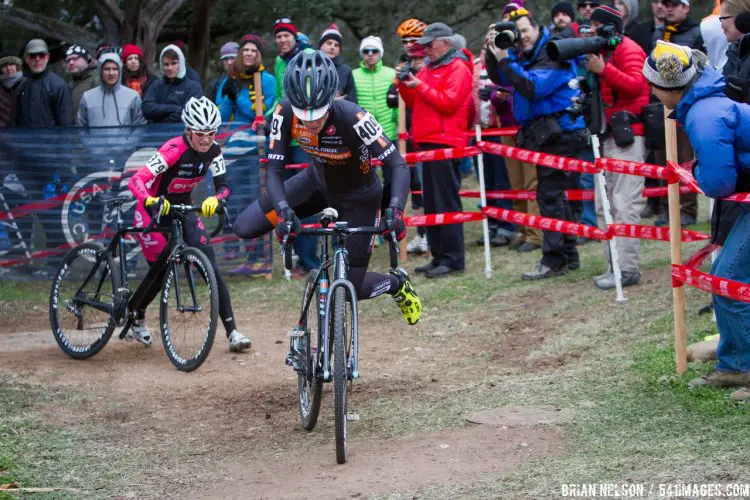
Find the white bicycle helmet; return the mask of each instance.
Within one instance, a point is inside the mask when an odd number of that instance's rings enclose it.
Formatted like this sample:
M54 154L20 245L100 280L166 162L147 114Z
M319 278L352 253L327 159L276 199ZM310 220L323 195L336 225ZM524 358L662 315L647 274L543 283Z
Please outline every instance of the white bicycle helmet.
M210 100L204 96L199 98L191 97L185 106L182 112L182 120L186 127L192 130L199 131L208 131L217 130L221 124L221 118L220 113L216 105Z

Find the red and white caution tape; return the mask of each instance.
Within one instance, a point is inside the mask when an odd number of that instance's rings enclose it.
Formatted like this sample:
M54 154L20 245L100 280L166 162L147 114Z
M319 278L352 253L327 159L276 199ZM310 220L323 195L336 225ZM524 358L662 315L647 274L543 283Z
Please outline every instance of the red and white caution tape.
M674 178L669 168L667 167L648 164L608 158L600 158L595 161L598 168L612 172L666 180L673 180Z
M407 226L430 226L462 223L483 220L484 218L483 214L479 212L448 212L450 213L434 214L418 216L405 217L404 220Z
M690 169L692 162L684 165L678 165L672 162L668 162L668 167L680 183L690 188L697 193L703 193L699 186ZM669 181L674 183L674 179Z
M594 163L576 159L562 157L546 153L542 153L485 141L479 141L476 146L486 153L516 159L522 162L563 170L587 173L597 173L600 171Z
M608 239L607 233L598 228L582 224L526 214L521 212L493 207L485 207L482 212L492 218L526 226L538 228L543 230L564 233L576 236L580 236L592 239L603 240Z
M743 283L714 276L683 265L672 264L673 287L679 287L683 284L698 288L710 293L742 302L750 303L750 284Z
M663 241L670 241L669 227L660 227L629 224L612 224L608 229L609 240L613 237L622 237ZM694 231L682 229L682 242L688 242L701 241L710 239L710 235L708 235Z
M476 156L481 153L480 148L473 146L468 146L466 147L450 148L408 153L404 157L407 163L412 164L420 162L439 161L449 159L458 159L466 157Z

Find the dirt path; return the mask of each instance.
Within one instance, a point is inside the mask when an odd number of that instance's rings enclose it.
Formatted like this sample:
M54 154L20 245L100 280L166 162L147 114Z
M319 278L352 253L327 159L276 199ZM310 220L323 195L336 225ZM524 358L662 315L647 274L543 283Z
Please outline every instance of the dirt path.
M361 421L350 424L349 462L341 467L335 464L329 387L326 391L320 423L313 433L307 433L298 426L295 374L283 364L288 314L271 313L262 304L235 314L252 320L253 351L237 355L229 353L224 338L218 335L211 355L199 370L188 375L174 370L158 341L150 349L113 338L105 349L91 360L77 361L65 357L47 330L28 333L0 333L0 373L48 388L62 387L85 393L86 397L63 407L49 406L38 408L57 424L74 426L83 423L106 426L108 445L131 452L140 469L123 470L123 483L133 486L122 494L140 498L193 495L217 498L305 498L315 491L327 498L340 498L461 483L476 478L502 477L526 461L563 452L564 435L553 428L532 426L502 428L476 425L393 437L385 425L363 412ZM507 313L502 321L489 318L486 311L474 311L467 322L436 314L427 317L416 328L405 330L396 317L385 320L363 315L363 331L371 332L362 345L363 379L355 383L354 407L378 406L383 398L394 398L408 405L412 397L443 390L442 381L455 383L498 370L540 370L557 363L528 364L527 358L553 331L542 317L520 319L527 296L521 294L514 300L506 300ZM488 352L486 337L472 334L479 323L498 340ZM22 318L16 317L7 324L24 325ZM472 370L466 370L465 359L473 360Z

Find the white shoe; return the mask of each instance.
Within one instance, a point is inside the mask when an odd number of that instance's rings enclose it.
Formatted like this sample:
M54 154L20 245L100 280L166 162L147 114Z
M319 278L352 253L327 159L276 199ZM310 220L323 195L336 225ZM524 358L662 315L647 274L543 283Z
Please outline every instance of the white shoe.
M427 253L429 249L427 240L426 236L421 236L417 233L407 245L407 253L415 253L419 254L423 253Z
M250 339L246 336L240 333L236 330L231 332L228 338L229 344L229 348L231 352L240 352L251 347L252 344Z
M150 346L152 343L152 337L147 327L144 322L137 322L133 324L125 338L127 340L136 340L146 346Z

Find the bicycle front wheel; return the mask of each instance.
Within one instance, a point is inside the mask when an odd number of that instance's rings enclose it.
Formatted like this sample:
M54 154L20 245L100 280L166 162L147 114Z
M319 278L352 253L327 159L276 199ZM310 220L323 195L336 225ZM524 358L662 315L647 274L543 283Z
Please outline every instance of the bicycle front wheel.
M198 249L188 247L181 251L174 260L169 263L169 269L163 285L160 307L160 313L162 341L168 357L178 370L189 372L198 368L205 360L209 354L215 337L218 315L218 289L215 275L208 257Z
M298 373L298 400L301 425L309 431L315 427L319 414L322 395L323 381L318 372L318 359L320 358L319 339L320 324L319 319L319 302L314 289L316 280L311 276L307 282L302 301L302 310L304 310L308 296L312 293L311 302L303 322L304 335L300 343L300 353L301 369Z
M352 340L350 322L354 318L351 309L352 303L346 301L346 290L343 286L335 289L332 307L333 317L332 322L334 339L333 356L333 384L335 415L335 427L336 457L339 464L345 463L347 458L347 424L348 398L349 362L351 351L351 344Z
M104 252L104 248L100 244L89 242L69 250L52 281L49 310L52 332L60 348L69 356L75 359L84 359L94 356L107 344L116 326L112 313L114 308L116 291L119 287L119 281L111 255Z

